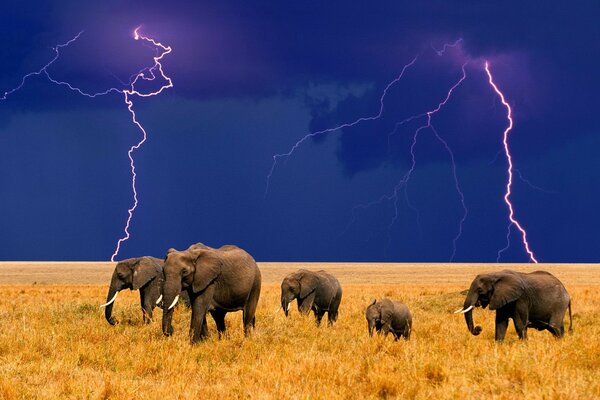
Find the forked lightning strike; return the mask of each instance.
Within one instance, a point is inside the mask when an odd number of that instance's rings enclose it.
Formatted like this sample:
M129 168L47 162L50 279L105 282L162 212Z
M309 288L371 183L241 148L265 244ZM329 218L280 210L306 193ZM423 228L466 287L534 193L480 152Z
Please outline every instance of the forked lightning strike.
M148 97L158 95L164 90L173 87L172 79L165 75L161 61L165 55L170 53L172 48L139 33L140 26L133 31L133 39L142 40L157 49L157 54L154 58L154 64L141 70L130 78L127 88L123 89L113 87L101 92L89 93L65 81L58 81L51 76L47 69L60 57L60 49L65 48L77 40L83 34L83 30L66 43L57 45L52 49L55 54L53 58L39 70L24 75L18 86L4 93L0 100L6 100L8 96L21 89L30 77L43 75L51 82L57 85L66 87L70 90L86 97L93 98L113 93L119 93L123 95L125 104L132 118L132 122L142 133L142 139L128 150L132 176L132 189L134 202L132 207L128 209L128 216L124 230L125 236L119 239L114 252L111 257L111 261L114 261L120 250L121 244L130 238L129 228L133 214L138 204L138 194L136 188L136 174L133 154L147 139L147 132L138 120L134 110L131 96ZM143 92L136 89L136 85L140 80L147 81L153 81L159 78L165 81L156 91Z
M415 149L419 135L423 130L430 129L449 155L452 166L453 176L456 190L463 210L463 214L459 224L457 235L453 239L453 249L450 260L453 261L455 257L457 249L457 243L462 234L463 226L468 214L464 195L461 189L458 177L454 154L448 144L439 134L432 124L432 117L442 109L447 103L456 89L461 85L466 78L466 63L462 65L462 74L460 78L448 91L444 99L433 109L424 113L409 117L396 125L395 129L390 135L394 134L399 126L409 121L425 116L427 117L426 123L418 128L413 135L413 140L410 148L411 160L411 165L409 169L395 186L391 195L384 195L378 200L367 205L360 205L354 208L365 208L386 201L393 201L395 214L391 222L388 227L388 240L389 238L389 230L396 223L398 216L398 190L403 189L405 198L409 207L417 212L418 219L418 211L408 200L407 186L416 166L416 158Z
M277 154L272 157L273 161L271 169L267 177L267 180L265 192L265 198L268 194L271 178L277 165L278 160L284 158L286 159L292 155L298 147L310 138L325 134L331 133L346 128L351 127L366 121L373 121L379 119L383 115L384 107L384 100L390 88L400 81L406 70L414 64L418 58L418 54L409 63L404 66L399 75L386 86L383 91L379 101L380 105L378 113L376 115L368 117L361 117L352 122L342 124L335 127L313 132L306 135L296 142L287 153Z
M407 192L407 186L416 166L416 160L415 149L419 134L426 129L430 129L435 137L443 146L450 158L455 186L463 211L456 235L453 239L453 248L450 260L454 260L457 250L457 243L463 233L463 227L468 215L464 194L461 189L458 177L455 157L448 143L438 132L432 123L432 118L449 100L454 92L466 78L466 68L468 61L462 65L462 76L449 90L445 98L433 110L411 116L395 124L393 131L388 134L388 147L390 143L390 138L397 132L399 127L409 122L423 117L427 117L425 124L421 126L414 132L412 143L410 147L411 165L400 181L395 185L391 194L382 196L378 199L367 204L363 204L353 207L352 218L344 233L356 219L355 212L359 209L364 209L386 201L393 201L395 213L388 228L388 239L390 229L398 219L398 191L403 188L407 205L417 213L417 223L420 229L419 216L419 211L410 203ZM507 109L509 124L503 134L504 151L508 162L508 178L504 200L509 210L509 221L507 239L507 246L498 252L498 261L503 252L510 246L510 232L513 225L521 232L523 244L526 252L532 262L538 262L528 243L526 231L516 218L511 200L513 176L513 165L512 158L508 144L508 136L513 126L512 111L503 94L493 80L487 60L484 68L487 74L489 83ZM379 119L383 115L385 97L389 89L403 77L405 71L417 61L418 55L411 62L404 66L399 76L389 83L385 88L380 99L380 109L377 115L370 117L362 117L350 123L346 123L335 127L307 134L294 144L288 152L274 155L271 169L267 177L265 197L268 193L270 181L279 159L290 157L298 147L310 138L319 135L334 132L344 128L351 127L362 122ZM453 43L446 44L439 50L431 46L434 51L440 56L444 55L447 49L455 47L463 43L461 38Z

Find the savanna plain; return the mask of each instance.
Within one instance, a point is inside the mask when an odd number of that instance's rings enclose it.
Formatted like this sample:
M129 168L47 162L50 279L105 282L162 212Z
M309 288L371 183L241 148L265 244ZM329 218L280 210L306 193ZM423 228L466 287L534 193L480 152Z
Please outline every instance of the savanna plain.
M115 264L107 263L0 263L0 399L191 399L202 398L315 399L394 398L439 399L478 398L585 399L600 398L600 265L380 264L259 263L264 280L253 333L246 339L242 333L241 312L226 315L227 337L219 340L213 320L208 317L211 336L205 342L192 346L188 337L190 310L178 305L173 319L175 334L168 338L162 335L160 324L162 313L157 307L152 324L143 325L138 292L123 291L116 301L114 313L120 324L108 325L99 306L106 301L107 286ZM476 274L506 268L522 271L547 270L563 281L572 298L574 334L557 341L547 332L529 331L529 341L519 341L511 323L505 343L494 343L494 312L476 308L473 319L484 328L482 334L474 338L468 331L463 316L452 313L463 305L465 291ZM280 308L280 282L285 275L299 268L324 269L338 277L344 290L338 321L333 327L316 327L313 317L300 316L294 306L287 320ZM414 315L411 341L368 336L364 310L373 299L385 296L406 303Z

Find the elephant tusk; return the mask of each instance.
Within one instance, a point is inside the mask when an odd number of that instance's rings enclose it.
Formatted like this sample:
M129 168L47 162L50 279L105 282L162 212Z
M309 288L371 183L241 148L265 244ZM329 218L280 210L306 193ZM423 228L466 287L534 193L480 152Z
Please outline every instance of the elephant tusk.
M286 306L286 312L289 312L290 306L291 303L287 303Z
M168 310L171 310L177 303L179 299L179 295L177 295L170 306L169 305Z
M106 303L100 306L100 308L105 307L109 305L114 302L118 294L118 292L116 292L112 299Z
M156 302L157 306L161 301L163 297L162 294L161 294L157 300Z
M455 314L458 313L463 313L463 314L469 311L473 308L473 305L470 306L466 309L461 309L454 312Z

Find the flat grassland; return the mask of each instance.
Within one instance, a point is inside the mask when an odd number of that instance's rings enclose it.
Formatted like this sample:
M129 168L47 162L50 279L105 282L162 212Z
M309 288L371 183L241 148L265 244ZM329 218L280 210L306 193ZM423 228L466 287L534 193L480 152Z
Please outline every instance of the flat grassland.
M99 305L105 302L107 286L114 263L0 263L0 399L89 398L93 399L300 398L400 398L435 399L482 398L583 399L600 398L600 265L529 265L515 266L483 264L328 264L261 263L263 286L256 319L257 326L250 338L243 338L240 312L227 315L228 338L218 340L213 320L209 317L210 339L192 347L187 336L191 311L179 306L174 316L175 335L166 339L160 331L161 309L155 309L155 322L143 326L138 293L124 290L116 301L115 314L120 323L115 327L107 325ZM529 331L529 341L519 342L512 324L503 344L494 343L494 312L477 309L473 319L485 329L477 338L468 333L463 317L451 313L462 306L465 291L476 274L508 267L523 271L548 270L562 280L573 299L574 334L555 341L548 332ZM294 307L287 320L279 307L279 283L286 274L301 267L328 270L340 279L344 292L338 321L333 328L315 326L313 317L301 317ZM394 342L392 338L368 337L364 311L370 300L386 296L406 302L414 316L412 340Z

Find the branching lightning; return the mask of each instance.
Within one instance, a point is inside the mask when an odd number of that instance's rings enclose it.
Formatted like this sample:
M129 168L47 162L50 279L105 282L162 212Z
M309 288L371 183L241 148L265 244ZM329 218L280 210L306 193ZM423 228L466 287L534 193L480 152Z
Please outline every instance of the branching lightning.
M507 172L508 178L504 200L508 208L510 224L508 225L507 242L507 246L498 252L498 260L500 259L502 252L506 250L510 245L510 235L511 227L514 226L521 232L522 241L526 252L532 262L537 263L538 261L530 248L527 238L527 234L525 230L515 217L513 205L510 198L512 193L513 171L513 164L512 157L508 143L508 136L513 127L512 110L509 104L502 93L494 82L489 66L489 64L486 60L484 67L487 74L489 83L495 92L499 97L502 103L507 108L507 118L509 122L507 127L504 131L503 136L503 141L504 149L508 164L508 168Z
M136 172L133 154L147 139L147 132L139 121L135 112L132 96L149 97L158 95L166 89L173 87L172 79L164 74L163 67L161 62L164 56L172 52L172 48L139 33L140 26L134 30L133 35L134 40L140 40L147 46L157 50L152 67L147 67L132 75L125 88L110 88L102 92L90 93L67 82L54 79L47 70L60 56L60 49L65 48L77 40L83 34L83 30L64 44L60 44L51 49L56 53L53 58L39 70L26 74L21 80L20 84L14 88L4 93L0 100L6 100L8 96L20 90L30 77L43 75L51 82L57 85L66 87L70 90L86 97L93 98L113 93L118 93L124 95L124 101L128 111L131 115L132 121L142 133L142 139L131 147L128 152L130 163L132 178L133 206L128 209L128 217L124 229L124 236L118 240L114 252L111 257L111 261L114 261L120 250L121 244L130 238L129 230L133 214L138 205L138 194L136 188ZM154 81L158 79L164 80L159 89L147 92L136 90L136 84L140 81Z
M142 40L153 45L163 50L158 55L154 57L154 65L139 72L132 81L129 89L123 91L124 96L124 100L131 115L133 123L139 128L143 135L141 141L131 147L128 153L132 175L132 191L134 195L134 204L128 211L128 218L124 230L125 236L119 239L111 259L112 262L118 254L122 243L130 238L129 229L134 210L138 207L138 199L136 187L136 177L135 166L133 156L133 152L139 148L147 139L147 132L139 122L133 108L133 102L129 97L133 95L141 97L148 97L160 94L163 90L173 87L172 80L164 74L161 59L172 51L171 47L165 46L151 38L139 34L139 27L134 30L134 40ZM140 92L135 89L135 85L140 79L148 81L156 80L155 70L159 72L160 76L165 82L157 91L145 93Z
M415 150L420 132L429 129L444 148L450 159L455 187L463 212L459 222L457 232L453 239L452 252L450 260L454 260L457 250L457 244L462 235L464 224L468 215L468 210L458 177L456 162L453 151L446 140L441 136L432 123L432 117L442 109L450 99L453 93L463 82L467 78L466 69L467 61L462 66L462 76L448 91L445 98L432 110L411 116L395 124L394 129L388 135L388 149L390 145L390 139L392 135L396 134L401 126L414 120L426 117L426 122L415 131L410 149L411 164L408 170L394 187L391 194L382 195L379 199L368 203L355 206L352 210L352 219L342 234L346 232L356 219L356 212L387 201L393 201L394 207L394 215L388 227L388 240L391 240L390 229L396 222L399 216L398 209L399 191L403 190L407 206L417 214L417 224L420 230L419 211L410 201L407 191L408 183L415 169L417 160ZM503 140L504 152L508 161L508 178L504 200L509 210L509 222L507 236L507 245L498 252L498 261L502 253L510 247L510 239L511 229L514 225L521 233L523 244L526 252L532 262L538 262L529 245L526 232L515 216L513 205L510 198L512 193L513 171L526 183L530 185L513 166L512 158L508 144L508 136L513 126L512 111L503 94L494 82L489 67L489 63L485 62L485 71L488 77L489 83L499 97L503 105L507 108L509 124L503 134ZM279 160L288 158L307 140L312 137L333 132L356 125L362 122L376 120L382 116L384 108L384 99L389 89L403 77L405 71L417 61L418 55L403 68L400 74L386 86L380 98L380 108L377 115L370 117L362 117L350 123L345 123L335 127L307 134L294 144L287 153L273 155L273 163L268 175L265 196L268 192L271 178ZM446 44L440 49L431 46L438 56L442 56L449 48L453 48L463 43L461 38L453 43Z
M417 223L419 216L418 210L410 203L407 190L408 184L416 166L417 161L415 151L419 134L424 130L430 129L449 155L451 162L454 181L456 190L459 196L463 212L456 235L453 239L453 251L450 260L453 261L456 254L457 243L462 234L463 226L468 214L464 195L461 189L457 174L457 170L454 155L449 145L439 134L432 123L432 117L442 109L450 99L453 93L463 82L466 78L466 67L467 63L462 65L462 75L458 81L449 89L444 99L433 109L424 113L412 116L396 124L395 128L390 135L395 134L398 127L407 122L425 116L427 117L426 123L418 128L413 135L413 140L410 148L411 164L408 170L394 188L392 194L383 196L378 200L365 205L360 205L354 208L365 208L386 201L393 201L394 207L394 215L388 227L388 239L390 239L389 235L389 231L396 222L398 218L398 192L402 189L404 193L404 197L409 207L417 212Z
M287 153L277 154L273 156L273 161L271 169L267 177L267 180L265 192L265 198L268 194L271 178L279 160L288 158L306 141L311 138L324 134L326 134L338 131L342 129L352 127L363 122L377 120L383 115L384 107L384 101L388 91L393 86L401 79L408 68L414 65L418 58L418 54L407 64L403 67L399 75L385 86L379 101L380 105L378 113L376 115L368 117L361 117L352 122L342 124L335 127L313 132L306 135L296 142Z

